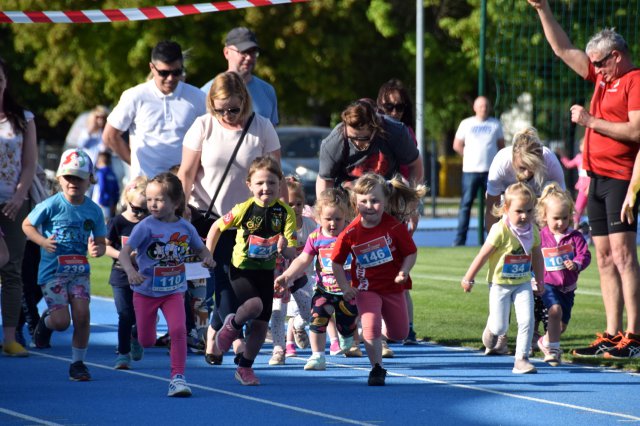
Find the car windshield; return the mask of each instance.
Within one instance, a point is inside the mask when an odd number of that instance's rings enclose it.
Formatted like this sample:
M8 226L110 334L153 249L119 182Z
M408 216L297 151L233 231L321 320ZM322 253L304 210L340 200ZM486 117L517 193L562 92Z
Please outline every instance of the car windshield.
M286 158L316 158L319 156L320 146L324 136L320 134L313 135L309 134L303 135L292 133L289 134L285 133L279 135L281 146L282 156Z

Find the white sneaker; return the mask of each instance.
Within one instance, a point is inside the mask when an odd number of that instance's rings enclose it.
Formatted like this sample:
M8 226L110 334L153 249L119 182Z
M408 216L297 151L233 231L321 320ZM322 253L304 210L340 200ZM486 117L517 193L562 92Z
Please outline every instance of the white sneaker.
M387 341L383 340L382 343L382 358L393 358L394 356L395 355L393 350L389 348Z
M192 395L192 391L187 385L184 376L180 374L175 374L171 380L169 385L168 394L169 397L188 397Z
M511 373L518 374L530 374L537 373L537 368L526 358L521 359L516 359Z
M313 354L307 361L304 367L304 370L317 370L319 371L326 370L326 360L325 356L321 355L320 356Z
M269 361L269 365L273 366L274 365L284 365L285 363L285 355L284 351L280 350L278 350L273 352L271 359Z

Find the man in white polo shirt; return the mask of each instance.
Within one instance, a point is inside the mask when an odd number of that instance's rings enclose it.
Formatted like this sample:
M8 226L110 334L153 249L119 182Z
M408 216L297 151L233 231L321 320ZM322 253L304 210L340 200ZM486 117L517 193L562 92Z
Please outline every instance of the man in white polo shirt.
M462 196L459 209L457 234L453 243L454 246L463 246L466 242L471 210L474 198L480 188L484 197L487 187L488 172L493 159L498 151L505 147L504 138L501 124L499 120L489 116L491 105L489 100L483 96L479 96L474 100L473 109L476 115L466 118L461 122L454 138L453 147L455 151L463 157Z
M182 153L182 141L185 134L197 117L206 113L205 102L205 94L195 87L183 82L184 69L182 51L178 43L170 41L162 41L156 45L152 51L149 65L153 78L146 82L124 91L117 105L108 117L103 134L103 142L131 166L131 177L143 175L153 177L162 172L166 172L175 165L180 164ZM129 145L124 141L122 134L129 130Z

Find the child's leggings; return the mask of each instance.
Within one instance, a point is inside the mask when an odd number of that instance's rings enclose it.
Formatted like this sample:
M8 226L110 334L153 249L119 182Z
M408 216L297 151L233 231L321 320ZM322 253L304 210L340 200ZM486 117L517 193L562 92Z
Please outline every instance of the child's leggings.
M357 309L361 316L362 332L365 340L370 341L381 337L382 333L382 319L384 319L387 330L387 338L394 340L402 340L407 337L409 330L409 326L406 299L404 292L380 294L372 291L360 291L356 297Z
M171 366L171 378L176 374L184 374L187 353L184 298L184 293L176 293L161 297L150 297L134 292L133 300L136 317L137 328L138 332L138 340L143 347L152 347L156 340L156 320L158 308L161 310L167 322L169 334L171 338L170 358Z
M518 328L515 357L517 359L527 358L531 347L534 324L533 303L533 294L530 281L519 285L504 285L490 284L489 315L487 326L491 332L496 335L505 335L509 326L509 317L512 303L514 305Z

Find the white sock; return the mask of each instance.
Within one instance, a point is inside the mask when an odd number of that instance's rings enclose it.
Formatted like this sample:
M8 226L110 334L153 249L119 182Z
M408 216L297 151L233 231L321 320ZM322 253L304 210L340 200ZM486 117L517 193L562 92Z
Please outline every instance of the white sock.
M73 347L72 348L72 363L79 361L84 361L87 351L88 348L82 348L84 349Z

